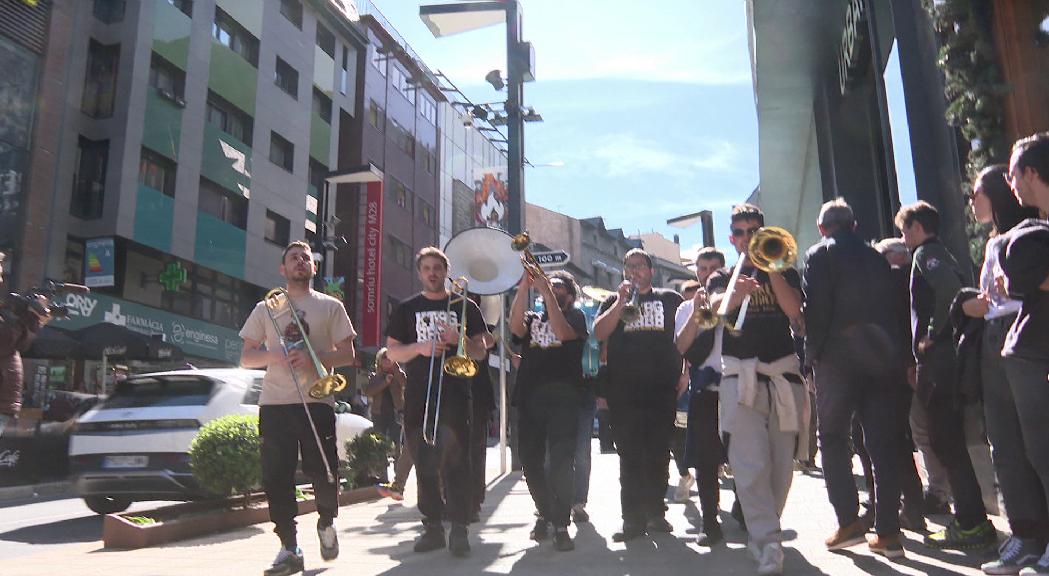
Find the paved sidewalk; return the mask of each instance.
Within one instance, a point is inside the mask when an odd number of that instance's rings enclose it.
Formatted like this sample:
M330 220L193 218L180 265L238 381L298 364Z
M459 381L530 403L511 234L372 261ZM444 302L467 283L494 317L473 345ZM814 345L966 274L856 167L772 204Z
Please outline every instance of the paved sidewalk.
M314 514L300 518L300 545L306 553L306 574L457 576L485 574L553 575L566 573L597 576L725 574L753 575L756 567L744 548L744 535L728 515L723 514L728 543L711 550L695 543L700 516L693 493L693 504L671 504L667 516L675 528L674 533L621 544L611 542L611 535L619 528L618 456L597 454L595 442L590 509L592 522L574 528L577 550L564 553L554 551L549 541L539 545L527 538L534 519L531 499L519 473L492 480L480 523L471 528L472 555L467 559L455 559L445 550L417 555L410 549L420 530L412 493L402 504L387 500L344 507L336 524L340 534L341 556L336 562L323 563L319 557ZM17 566L6 566L3 572L21 576L48 575L70 570L78 576L123 574L184 576L202 574L259 576L275 555L279 544L267 523L227 533L143 550L113 551L103 549L100 542L65 545L60 551L18 558ZM871 555L863 545L842 553L828 553L821 542L836 527L822 479L796 474L783 524L787 532L785 575L911 574L916 575L981 574L978 565L988 557L926 549L918 535L907 533L907 558L896 563ZM722 508L727 510L732 503L731 491L722 490ZM489 464L495 464L496 451L489 450ZM1005 522L994 518L1001 529Z

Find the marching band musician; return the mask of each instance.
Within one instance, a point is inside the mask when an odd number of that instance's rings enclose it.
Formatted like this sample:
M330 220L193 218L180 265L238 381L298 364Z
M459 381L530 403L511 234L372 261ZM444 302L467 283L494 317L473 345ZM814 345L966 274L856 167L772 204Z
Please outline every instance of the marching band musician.
M451 520L451 529L447 543L453 555L464 556L470 552L466 529L472 512L470 464L470 381L445 374L440 382L444 360L456 353L465 293L454 297L445 287L450 262L444 252L435 247L426 247L416 255L416 269L424 290L399 304L390 318L387 341L388 357L406 368L407 380L404 421L405 441L416 466L419 508L423 518L424 532L414 545L415 552L424 552L446 547L443 519ZM475 360L484 359L487 343L492 337L476 304L467 299L465 303L466 317L465 353ZM438 413L439 417L433 446L429 444L424 436ZM431 399L433 416L427 416L427 394ZM442 388L438 404L436 390Z
M574 279L568 272L558 271L547 276L526 274L521 279L511 308L509 325L515 341L520 343L522 358L515 390L515 401L519 416L519 448L524 475L539 514L530 537L537 541L546 539L550 523L554 528L554 548L560 551L570 551L575 547L567 529L574 500L574 463L579 412L577 387L582 383L582 355L588 333L584 313L573 306L579 291ZM526 311L532 286L537 288L545 303L542 315Z
M800 373L800 366L792 336L792 324L800 330L801 306L800 275L793 267L780 272L762 272L749 262L748 246L753 235L764 226L764 215L758 207L744 203L734 208L731 218L731 242L741 258L748 258L729 298L728 312L740 309L744 296L751 296L745 325L740 333L723 332L720 393L722 431L730 436L727 442L728 459L733 471L738 499L741 504L749 537L748 549L758 564L758 575L781 574L784 557L780 521L792 480L795 449L806 454L809 400ZM708 285L712 309L719 310L729 288L730 274L724 269L711 275ZM738 311L728 319L735 322Z
M316 269L311 247L303 241L296 241L285 247L279 271L286 280L287 294L304 330L287 314L276 317L284 333L278 334L265 300L257 304L239 333L245 344L239 362L244 368L266 368L259 400L259 434L261 438L262 481L269 506L269 515L283 546L264 576L284 576L301 572L304 566L303 554L297 543L296 521L295 473L301 451L302 469L312 479L319 516L317 527L322 559L334 560L340 552L333 520L338 514L337 486L323 466L326 459L333 479L337 477L338 454L336 445L334 401L331 395L317 400L306 393L320 375L303 345L307 338L325 368L352 365L355 357L353 341L356 333L342 303L311 288ZM282 350L281 336L290 350ZM323 445L323 459L318 444Z
M650 254L640 249L632 249L625 255L624 266L626 279L602 305L594 326L594 334L608 345L608 381L607 398L615 441L620 457L621 502L623 521L623 530L613 535L613 541L622 542L640 537L650 531L669 533L673 529L665 517L664 496L669 478L670 443L673 431L678 384L682 363L674 342L676 310L683 298L674 290L652 288L653 269ZM637 311L637 318L628 322L621 322L628 304Z

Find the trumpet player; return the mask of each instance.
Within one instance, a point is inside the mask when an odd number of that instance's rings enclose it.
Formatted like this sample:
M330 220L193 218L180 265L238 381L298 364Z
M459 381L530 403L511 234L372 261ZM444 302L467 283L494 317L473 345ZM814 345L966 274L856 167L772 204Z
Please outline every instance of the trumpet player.
M700 545L714 546L724 539L718 518L719 508L718 470L724 459L724 450L718 428L718 389L721 367L721 327L709 328L701 325L699 311L710 309L707 295L701 284L715 271L725 266L724 255L713 247L706 247L698 253L696 261L697 282L683 286L684 296L689 298L678 309L675 320L676 345L683 358L683 377L689 383L678 402L679 413L683 404L688 417L685 423L683 455L684 467L679 462L679 469L686 470L678 487L684 486L684 501L688 500L688 490L693 480L687 469L695 467L703 522L703 535L700 539Z
M607 397L615 441L620 458L621 503L624 529L612 536L614 541L621 542L638 538L649 532L671 532L672 528L665 518L664 496L669 478L670 443L673 431L676 400L682 360L674 344L674 318L683 297L673 290L652 288L653 269L650 255L641 249L632 249L624 257L625 282L602 305L594 325L595 336L608 345L608 382Z
M469 379L448 375L441 376L445 363L456 354L458 343L463 341L464 353L474 360L482 360L486 354L486 342L492 339L478 306L465 298L467 293L454 294L446 288L449 260L439 248L426 247L417 254L415 260L418 277L423 287L422 292L400 303L391 316L388 329L387 354L389 359L404 366L407 376L404 420L405 442L416 465L419 509L423 517L423 533L414 545L415 552L427 552L448 546L454 556L466 556L470 550L466 528L473 510L469 454L471 383ZM443 519L450 520L451 530L446 542ZM464 339L460 334L464 322L466 331Z
M265 576L281 576L302 572L304 564L303 554L297 543L295 483L294 478L300 452L303 471L312 479L319 516L317 526L321 557L328 562L338 557L339 547L333 520L338 514L336 468L338 461L335 433L334 399L330 396L318 399L308 394L310 386L322 375L305 348L307 340L325 370L353 364L355 331L341 301L311 289L316 269L311 247L306 242L296 241L285 247L279 270L285 279L288 302L283 303L282 314L273 314L266 299L256 305L239 333L245 344L239 361L244 368L266 368L259 400L259 432L261 439L262 482L269 506L269 514L281 543L281 549Z
M765 225L763 212L756 206L744 203L732 209L730 241L742 259L740 273L733 286L729 286L731 276L724 270L713 273L708 281L712 309L720 311L723 301L727 300L726 312L735 321L746 295L750 297L745 326L738 332L724 329L722 345L722 377L719 390L722 432L729 435L727 442L728 458L735 478L737 497L741 505L749 538L748 548L758 564L758 574L766 575L782 573L783 554L780 520L792 479L795 450L802 454L807 452L807 426L809 404L792 335L792 325L800 331L801 305L800 276L796 270L788 267L781 272L766 272L756 268L749 250L752 237Z
M566 272L556 272L549 275L527 273L521 279L511 308L509 325L515 341L521 345L522 358L515 390L515 401L519 416L519 446L525 478L539 515L530 536L537 541L546 540L551 523L554 529L553 542L556 550L567 551L575 548L568 531L571 509L574 499L574 465L578 411L578 387L582 382L582 355L588 333L584 314L573 306L579 291L574 278ZM537 288L544 301L544 313L527 312L530 287Z

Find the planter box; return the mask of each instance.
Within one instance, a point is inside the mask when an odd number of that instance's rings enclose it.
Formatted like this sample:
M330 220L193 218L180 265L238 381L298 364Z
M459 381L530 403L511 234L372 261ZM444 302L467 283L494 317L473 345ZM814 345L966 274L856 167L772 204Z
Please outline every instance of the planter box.
M230 530L268 521L269 517L264 495L253 494L250 508L243 509L243 498L201 501L184 503L133 513L106 515L103 524L103 542L105 548L133 549L147 547ZM340 506L378 499L380 495L374 486L339 492ZM298 515L316 512L316 503L313 499L298 502ZM157 520L156 524L140 525L129 521L125 516L146 516Z

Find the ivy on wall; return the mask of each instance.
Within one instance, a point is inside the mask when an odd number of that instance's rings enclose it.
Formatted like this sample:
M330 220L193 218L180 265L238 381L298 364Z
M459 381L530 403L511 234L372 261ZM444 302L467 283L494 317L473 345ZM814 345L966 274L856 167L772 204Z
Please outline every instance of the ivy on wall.
M924 7L931 15L941 43L938 63L944 78L944 90L947 101L946 117L949 124L958 128L961 134L969 143L969 149L964 160L965 172L964 187L968 189L975 177L983 168L994 163L1007 161L1010 143L1006 142L1004 128L1004 95L1010 88L1003 82L996 56L990 27L993 15L992 0L923 0ZM977 224L966 209L970 252L975 264L982 262L984 245L987 237L987 227Z

